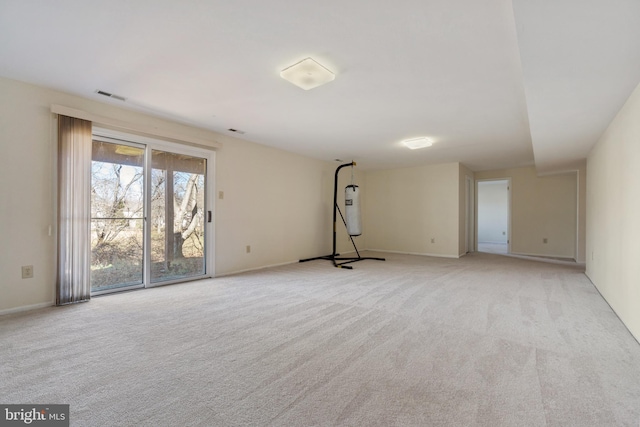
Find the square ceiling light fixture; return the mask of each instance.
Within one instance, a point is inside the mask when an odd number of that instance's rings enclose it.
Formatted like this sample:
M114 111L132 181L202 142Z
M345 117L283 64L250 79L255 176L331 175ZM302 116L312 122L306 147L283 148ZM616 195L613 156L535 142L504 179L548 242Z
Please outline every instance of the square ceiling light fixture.
M279 73L281 77L295 85L305 90L308 90L317 87L334 80L335 78L335 74L319 63L311 58L309 57L291 66L286 68Z
M425 137L417 137L419 138L415 138L404 140L402 142L405 146L411 149L417 149L424 148L432 146L433 142L429 138Z

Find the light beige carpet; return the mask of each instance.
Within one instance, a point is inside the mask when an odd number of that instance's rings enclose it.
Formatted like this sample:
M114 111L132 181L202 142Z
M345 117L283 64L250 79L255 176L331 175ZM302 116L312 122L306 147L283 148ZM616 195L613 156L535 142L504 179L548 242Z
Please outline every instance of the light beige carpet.
M335 269L328 261L319 260L215 279L95 298L88 303L0 317L0 403L70 403L72 426L525 426L638 426L640 422L640 347L579 268L483 254L450 259L385 254L387 262L364 261L353 264L354 270Z

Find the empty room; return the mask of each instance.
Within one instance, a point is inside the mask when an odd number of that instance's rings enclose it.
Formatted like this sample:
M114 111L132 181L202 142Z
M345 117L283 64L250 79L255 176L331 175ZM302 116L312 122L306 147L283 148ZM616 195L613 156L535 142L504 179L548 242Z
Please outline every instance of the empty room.
M0 207L0 426L640 426L640 135L640 3L636 1L404 0L394 3L355 1L65 1L57 2L0 0L0 176L4 185Z

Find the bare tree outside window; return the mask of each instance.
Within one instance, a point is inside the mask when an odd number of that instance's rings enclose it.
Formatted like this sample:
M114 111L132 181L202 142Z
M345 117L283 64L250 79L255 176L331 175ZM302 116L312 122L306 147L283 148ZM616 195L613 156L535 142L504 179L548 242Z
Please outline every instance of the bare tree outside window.
M152 173L153 190L152 195L152 219L153 227L151 238L152 279L166 278L184 274L203 273L204 249L204 175L185 172L172 172L173 179L171 184L167 185L166 176L167 170L154 169ZM173 197L169 208L166 202L167 187L173 187ZM166 218L172 214L173 218L169 223Z
M123 284L142 283L144 193L143 167L135 163L141 163L141 159L131 164L115 163L93 160L91 169L92 183L91 202L92 206L91 237L92 270L91 275L92 288L96 289Z
M92 220L91 224L92 248L92 289L105 289L143 283L145 195L144 174L144 149L130 146L98 141L94 141L92 169ZM206 160L199 158L151 149L152 157L150 215L149 219L151 274L151 282L204 274L204 199Z

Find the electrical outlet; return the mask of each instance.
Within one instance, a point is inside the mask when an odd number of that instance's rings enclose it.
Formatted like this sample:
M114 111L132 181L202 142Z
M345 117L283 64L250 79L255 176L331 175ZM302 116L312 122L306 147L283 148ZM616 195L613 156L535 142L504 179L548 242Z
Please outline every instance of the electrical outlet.
M224 191L219 191L218 194L218 196L220 200L224 199Z
M33 278L33 266L29 265L31 266L22 266L22 278L25 279L29 278Z
M251 247L252 246L248 245L246 247L246 253L250 253L251 251Z
M431 242L432 244L435 243L435 238L431 238Z
M543 244L547 244L548 243L548 239L547 238L543 238Z

